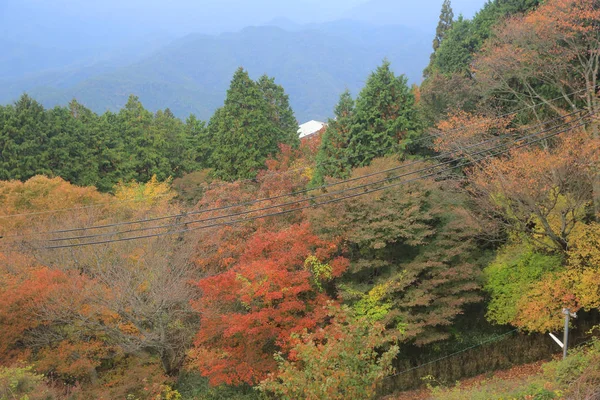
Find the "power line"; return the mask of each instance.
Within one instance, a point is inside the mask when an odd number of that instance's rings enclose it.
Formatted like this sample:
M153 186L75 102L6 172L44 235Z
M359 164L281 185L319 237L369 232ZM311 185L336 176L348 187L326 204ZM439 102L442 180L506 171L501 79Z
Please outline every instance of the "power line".
M376 192L419 180L429 177L438 175L443 172L450 171L456 167L450 167L443 170L432 173L396 183L368 190L358 193L337 198L292 209L235 220L227 222L223 222L175 231L171 231L154 234L92 242L50 246L44 247L47 249L57 249L105 244L119 242L158 237L189 232L221 226L233 225L239 223L251 221L268 217L282 215L322 205L330 204ZM471 160L460 166L472 165L482 161L487 158L495 157L513 150L546 140L584 125L584 123L574 126L529 142L503 150L489 156L485 156L478 160ZM261 210L255 210L251 212L257 212ZM224 216L222 218L232 217L230 216ZM299 202L304 202L307 200L303 200Z
M364 189L377 184L384 183L401 178L429 171L439 167L453 163L457 161L453 159L414 171L361 185L336 191L296 200L290 202L277 204L255 210L248 210L226 215L216 216L198 220L184 221L171 224L148 227L144 227L122 231L63 238L50 239L49 242L58 242L70 240L78 240L119 235L121 234L151 230L171 228L183 225L195 224L214 221L220 219L245 215L261 211L266 211L272 209L294 205L307 201L313 201L320 198L327 197L359 189ZM503 147L503 144L477 152L469 154L469 156L476 156ZM549 130L545 130L516 140L516 142L548 132ZM363 176L362 178L377 175L397 168L390 169ZM347 183L353 180L346 180L338 183ZM558 127L550 129L553 130Z
M117 203L139 201L136 199L132 200L114 200L109 202L93 204L87 206L57 209L26 213L0 215L0 219L39 215L53 213L72 211L101 207L107 205ZM492 117L495 118L501 118L517 114L522 111L544 105L548 102L553 102L564 98L564 96L558 96L558 97L542 102L536 103L511 112ZM286 171L279 173L273 173L272 175L280 175L304 170L314 166L308 166ZM464 129L467 127L458 127L447 130L441 131L438 130L437 136L444 133L454 132L455 131ZM588 90L586 89L582 89L568 94L565 96L571 96ZM414 143L430 139L430 138L427 136L415 139ZM386 151L393 147L397 146L397 144L392 145L378 150L381 151ZM214 186L208 185L208 189L216 188L224 185L216 185ZM253 179L246 179L237 182L253 181ZM317 166L325 164L326 162L316 164ZM599 88L600 85L597 85L593 88ZM358 155L350 157L353 158L358 156Z
M244 215L258 211L264 211L270 209L296 204L302 202L343 193L351 190L362 189L372 185L389 181L428 171L438 167L453 163L457 160L453 159L414 171L358 186L337 191L309 197L285 203L278 204L256 210L245 211L227 215L212 217L200 220L187 221L171 224L148 227L144 227L116 232L64 238L52 239L49 241L54 242L69 240L77 240L98 237L104 237L119 234L174 227L182 225L192 224L204 222L208 222L228 217ZM343 184L399 169L399 167L396 167L339 182L335 185ZM474 153L468 154L471 156L476 156L503 146L500 145ZM526 138L539 135L558 128L559 126L527 136L517 140L522 140ZM259 200L261 201L268 200L274 200L281 197L286 197L289 195L283 195ZM250 204L254 204L260 201L253 201L242 205ZM562 126L568 125L564 123ZM186 215L194 215L190 213Z
M5 236L5 238L67 233L139 224L175 218L183 218L196 215L239 207L249 206L263 202L294 196L332 187L407 168L419 164L425 163L427 160L418 160L410 163L380 171L320 186L274 196L256 199L251 201L186 213L177 214L145 219L93 226L89 227L75 228L9 236ZM464 150L479 146L502 139L514 137L514 134L508 134L494 137L490 139L467 146L461 149L440 154L429 159L432 160L447 158ZM145 230L164 228L190 223L196 223L199 221L191 221L175 224L139 228L122 231L114 234L128 233ZM541 126L581 113L583 111L579 110L564 116L547 121L526 129L528 130ZM428 170L437 166L430 166L423 169L400 175L392 179L400 178ZM568 124L567 122L562 124L537 133L535 135L541 134ZM102 237L110 234L99 234L85 236L80 238ZM325 195L317 195L305 200L309 200L322 197ZM455 161L451 160L438 164L445 165ZM72 238L53 239L53 241L68 240ZM383 182L389 180L389 178L382 181L374 182L368 185ZM328 195L337 194L339 192L333 192ZM201 222L206 222L209 220L201 220ZM480 154L481 152L473 154L475 155ZM489 151L495 147L484 151Z

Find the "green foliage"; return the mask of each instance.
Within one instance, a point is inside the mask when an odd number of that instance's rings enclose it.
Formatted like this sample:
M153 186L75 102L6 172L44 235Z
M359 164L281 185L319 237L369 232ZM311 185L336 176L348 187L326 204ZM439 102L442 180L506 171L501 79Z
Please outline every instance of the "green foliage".
M514 322L518 312L517 306L521 298L530 288L534 284L541 280L544 275L561 269L562 260L560 256L539 253L523 244L516 244L505 248L499 252L495 260L485 268L484 272L487 280L485 289L491 296L488 306L487 318L494 323L507 324Z
M465 19L461 16L451 24L451 29L447 29L449 13L442 11L442 16L446 15L445 21L440 20L439 28L444 32L443 39L439 41L439 46L435 49L435 43L429 66L424 71L425 79L420 87L422 95L420 109L426 122L431 125L435 124L450 111L460 109L466 111L473 111L481 99L481 94L473 80L471 68L474 57L481 49L485 41L490 37L493 27L508 16L525 12L534 8L539 4L539 0L493 0L486 3L482 9L470 20Z
M180 375L175 387L181 395L183 399L206 400L220 400L224 399L237 400L259 400L265 397L256 390L247 385L237 387L227 386L221 386L213 387L209 385L208 379L193 371L183 371Z
M329 120L327 128L321 139L321 144L316 159L316 170L312 181L318 184L322 184L326 176L338 178L345 178L350 174L351 162L347 154L347 149L349 142L351 129L354 119L355 103L349 91L347 89L340 97L339 101L334 110L335 118Z
M24 181L36 175L57 176L80 186L95 186L102 191L111 191L117 182L134 180L145 182L155 175L161 180L182 175L199 167L207 159L199 153L208 147L204 124L191 117L185 125L168 110L157 112L155 116L143 107L138 98L131 96L125 107L117 114L107 112L100 117L74 100L66 107L57 107L47 110L26 94L12 106L0 107L0 170L0 180L16 179Z
M321 292L323 289L323 282L330 281L333 277L332 273L333 269L329 264L321 262L316 256L310 256L305 260L304 267L311 272L314 284Z
M433 181L424 180L417 183L403 185L387 190L351 199L347 202L315 210L313 219L324 235L343 236L351 263L349 270L340 280L340 294L343 299L356 306L361 313L382 320L393 334L404 340L416 339L419 344L445 339L448 335L447 327L456 315L461 314L464 305L479 300L480 271L476 261L479 252L473 238L476 232L475 223L465 210L467 197ZM374 160L371 166L355 170L353 176L363 176L375 171L386 170L401 165L392 157ZM390 313L385 313L391 303ZM381 175L371 179L382 179Z
M44 377L34 372L31 366L21 367L4 367L0 366L0 400L51 400L59 398L44 382Z
M414 95L407 83L407 79L403 75L396 77L390 68L390 64L387 60L370 75L365 86L358 96L347 147L346 156L352 167L369 165L374 158L389 154L398 153L400 141L419 126L416 112Z
M211 119L208 126L209 135L213 149L210 159L210 165L214 170L214 175L221 179L230 181L255 177L258 170L263 169L267 158L277 153L281 144L298 145L297 135L292 133L291 123L293 116L283 89L265 76L258 83L251 80L247 72L240 67L234 75L223 107L219 109ZM293 132L297 131L296 125Z
M289 97L285 92L282 86L275 83L275 79L264 75L257 81L258 86L264 97L267 103L267 107L269 118L279 132L275 133L276 137L284 139L281 141L294 147L298 147L300 143L298 135L298 124L293 111L289 103Z
M347 307L338 310L333 307L330 311L333 319L332 323L319 332L309 334L305 333L297 338L297 343L292 350L294 355L290 361L285 359L279 354L275 355L279 365L279 373L260 383L259 388L262 392L271 393L283 400L318 399L344 400L357 399L369 399L374 397L377 383L393 371L391 364L399 349L396 345L389 346L382 326L363 318L355 318Z
M453 25L454 21L454 14L452 9L450 0L444 0L440 14L439 21L436 30L436 34L432 44L433 52L430 57L430 63L423 73L426 77L430 74L435 58L437 51L445 37L451 29Z
M360 300L354 304L354 310L359 317L364 317L373 322L383 320L389 313L393 306L392 302L389 300L384 300L391 286L390 282L388 282L383 284L373 287L368 293L364 294Z
M470 66L474 54L480 50L485 40L490 37L493 26L501 21L507 16L525 12L534 8L539 4L540 0L494 0L489 2L469 21L460 16L449 31L437 50L433 65L434 71L444 74L461 73L470 74Z
M444 0L441 11L439 20L438 25L436 29L436 35L433 42L433 47L434 53L438 49L442 42L447 32L451 29L453 24L454 14L452 9L450 0Z

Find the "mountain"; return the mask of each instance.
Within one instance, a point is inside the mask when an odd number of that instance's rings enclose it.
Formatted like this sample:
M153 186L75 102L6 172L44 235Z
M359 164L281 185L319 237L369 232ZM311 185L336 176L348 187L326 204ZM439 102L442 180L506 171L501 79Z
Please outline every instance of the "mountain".
M324 119L330 116L340 94L348 87L355 95L362 87L369 73L387 57L398 73L405 73L412 82L418 82L429 57L431 36L400 26L376 26L348 21L338 21L292 28L285 30L274 26L250 27L238 32L215 35L192 34L176 41L128 65L103 69L97 64L79 68L69 68L31 77L0 82L0 102L13 101L24 89L46 106L65 104L74 98L96 111L116 110L124 105L129 94L137 94L148 109L156 110L168 107L178 116L185 117L191 113L207 120L222 103L233 72L241 65L255 78L266 73L285 87L298 120Z

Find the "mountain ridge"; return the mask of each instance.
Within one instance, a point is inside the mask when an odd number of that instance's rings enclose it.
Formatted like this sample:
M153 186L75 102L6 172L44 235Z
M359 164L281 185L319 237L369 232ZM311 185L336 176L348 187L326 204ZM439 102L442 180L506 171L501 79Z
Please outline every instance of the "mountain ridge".
M135 93L152 112L167 107L180 117L186 117L192 113L203 119L208 119L221 104L233 72L242 65L255 79L264 73L274 77L286 90L299 121L328 118L340 94L348 87L355 95L363 85L369 73L385 58L390 59L397 73L405 73L411 82L418 82L429 55L429 36L402 26L373 26L366 23L345 20L319 24L309 24L295 30L272 26L249 26L237 32L228 32L215 35L192 33L171 42L125 65L109 66L90 72L95 66L68 72L74 76L84 77L69 84L56 84L62 71L55 71L53 80L38 77L36 82L26 81L1 85L10 96L0 97L1 102L13 101L22 91L18 90L19 85L46 106L65 104L74 98L97 112L115 111L124 105L129 95Z

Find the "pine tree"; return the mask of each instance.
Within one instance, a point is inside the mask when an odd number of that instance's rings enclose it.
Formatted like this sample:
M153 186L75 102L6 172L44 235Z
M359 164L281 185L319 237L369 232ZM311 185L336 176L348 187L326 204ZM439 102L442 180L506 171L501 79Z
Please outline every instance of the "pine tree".
M124 108L118 113L119 127L125 143L125 155L129 162L126 163L123 176L123 180L127 181L133 179L139 182L145 182L158 172L157 167L160 163L160 155L158 149L162 145L156 141L156 137L152 135L151 128L153 121L153 117L152 113L145 109L137 96L131 95L128 100Z
M436 30L436 34L432 44L433 50L432 54L430 56L430 62L424 71L425 78L431 76L434 68L434 64L436 53L442 42L446 36L453 26L454 22L454 14L452 9L450 0L444 0L441 11L438 24Z
M52 171L48 167L48 149L49 143L48 132L47 113L44 107L25 93L5 114L0 139L0 179L5 180L13 179L26 180L35 175L39 174L52 175Z
M289 141L289 132L285 133L281 128L286 125L274 123L274 107L269 105L260 86L250 78L248 74L243 68L239 68L234 75L223 107L217 110L209 123L209 136L212 142L213 149L209 165L214 169L214 175L222 180L232 180L256 177L257 170L264 168L266 159L277 152L279 143Z
M452 9L450 0L444 0L442 7L438 24L436 30L436 35L433 41L433 50L435 54L445 36L448 31L452 28L454 15Z
M189 165L188 170L191 171L207 168L211 153L212 145L211 145L206 122L198 119L195 115L191 114L185 122L185 134L187 142L188 142L187 151L189 155L187 158Z
M276 84L274 79L264 75L258 81L258 86L262 93L268 105L269 117L280 132L275 132L279 142L291 145L297 147L300 143L298 135L298 122L295 117L294 113L289 103L289 97L285 92L282 86Z
M155 113L151 130L153 139L158 147L159 155L157 162L155 173L159 180L164 180L170 177L180 177L186 170L186 157L188 157L186 150L187 143L185 133L184 125L181 120L175 117L168 107L163 111L160 110Z
M403 75L396 77L390 67L390 63L386 59L383 64L372 73L356 102L356 109L353 120L348 148L346 154L352 166L361 166L368 165L373 158L397 152L400 148L400 142L418 127L414 95L407 83L407 78Z
M97 133L93 129L97 115L74 100L67 107L57 107L47 112L48 118L49 139L48 158L48 168L52 170L54 176L59 176L75 185L86 186L95 185L98 181L98 170L99 150L103 144L99 140Z
M339 101L335 108L335 119L329 120L327 129L323 135L320 148L316 158L317 167L313 179L313 183L322 184L326 176L339 178L343 178L349 175L351 167L351 163L346 154L350 135L350 130L353 122L355 103L349 91L347 89L340 97Z

